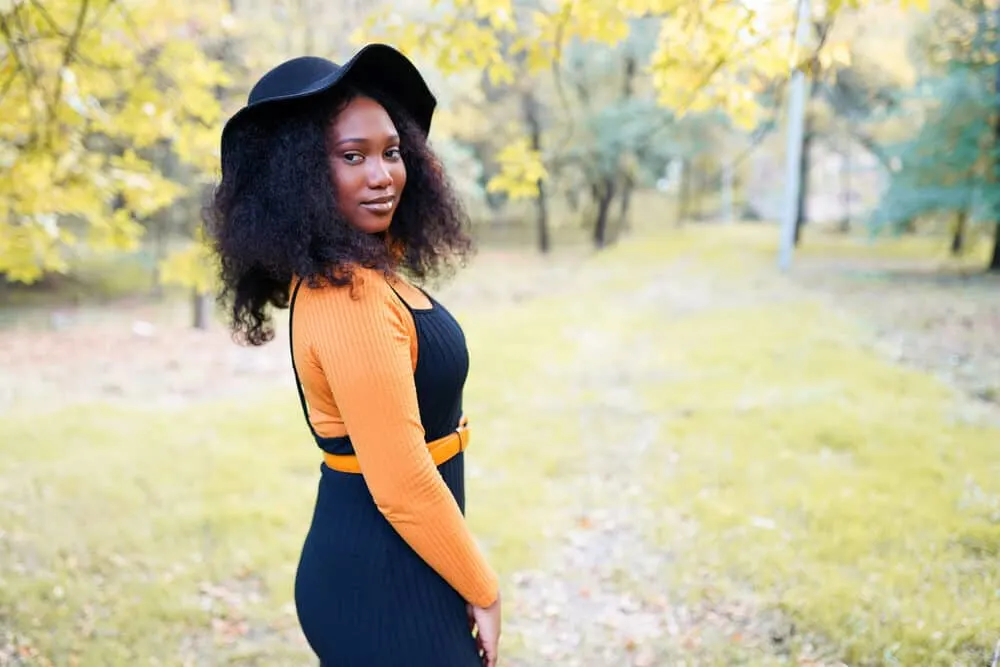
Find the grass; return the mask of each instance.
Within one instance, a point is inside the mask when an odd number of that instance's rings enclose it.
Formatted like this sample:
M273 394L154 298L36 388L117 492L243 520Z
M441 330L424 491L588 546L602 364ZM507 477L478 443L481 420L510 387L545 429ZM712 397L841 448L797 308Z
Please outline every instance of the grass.
M130 664L184 664L184 637L203 639L214 650L210 621L218 614L252 615L262 629L279 606L253 605L249 598L235 610L215 609L224 602L202 592L213 586L227 586L238 599L247 580L280 601L294 555L294 539L307 520L310 462L306 449L281 446L295 439L295 425L284 415L294 415L289 402L285 411L262 405L204 405L172 415L96 404L5 419L0 425L4 464L5 563L10 563L0 584L3 614L28 646L38 652L37 664L121 665ZM260 419L244 419L254 407Z
M265 392L253 401L218 401L161 413L130 407L89 404L48 412L23 413L0 419L0 555L0 650L3 627L14 628L13 641L33 664L126 665L149 664L312 664L298 637L291 600L294 567L310 515L320 459L303 425L291 388ZM464 320L474 364L467 405L475 430L468 468L469 518L499 571L508 574L533 562L545 533L567 501L559 495L559 477L573 470L576 420L553 419L543 403L547 386L538 381L568 361L560 352L559 312L540 301L528 307L488 312ZM552 333L540 346L539 326Z
M958 420L955 393L931 377L884 362L869 349L857 324L826 308L808 295L793 293L781 301L751 302L675 318L666 313L642 313L643 324L669 342L647 366L647 376L670 378L648 383L642 390L650 410L665 412L658 461L647 468L656 502L696 528L678 560L697 563L697 570L682 568L672 574L678 587L709 574L689 591L697 598L728 588L750 587L807 628L825 635L849 665L987 665L1000 623L1000 464L995 454L1000 430ZM721 244L700 259L706 280L723 276L743 255L735 244ZM677 523L665 522L649 530L664 545L675 549ZM747 288L738 278L718 286L734 296Z
M659 430L641 481L657 513L646 529L652 541L677 554L658 587L702 601L753 590L763 608L781 611L826 640L848 665L986 665L1000 620L1000 470L995 453L1000 431L956 419L954 392L928 376L889 364L871 352L861 326L768 272L772 247L759 231L738 228L639 234L622 246L579 263L559 293L489 309L478 303L457 308L473 351L467 408L475 427L468 471L469 519L504 578L526 567L541 567L575 505L559 481L581 472L576 449L587 414L602 410L608 396L566 385L567 369L585 367L595 349L579 343L580 332L597 334L621 354L630 388L658 418ZM309 520L319 461L290 388L263 389L252 398L221 400L156 412L130 405L89 404L0 416L0 664L4 664L4 630L26 665L312 665L290 608L295 562ZM655 294L639 302L627 298L654 280L672 281L683 296L705 288L705 298L682 311ZM779 664L774 656L754 662L755 649L725 646L726 664ZM674 278L660 276L679 256L689 263ZM496 284L504 275L480 270L469 279Z
M155 250L147 246L132 252L110 251L80 251L69 258L69 268L66 274L50 274L30 285L0 282L0 330L15 328L45 328L51 325L51 316L54 311L61 311L64 316L72 314L73 320L95 322L107 318L109 307L134 306L145 306L147 311L152 307L170 312L178 303L185 304L189 292L175 286L165 286L154 296L154 280Z

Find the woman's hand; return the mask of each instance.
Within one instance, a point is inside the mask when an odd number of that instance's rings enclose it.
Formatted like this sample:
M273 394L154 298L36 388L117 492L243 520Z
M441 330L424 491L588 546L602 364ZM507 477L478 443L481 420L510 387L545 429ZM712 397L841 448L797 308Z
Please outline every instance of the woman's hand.
M497 599L488 607L479 607L469 604L467 610L469 617L470 630L476 629L476 639L483 662L484 667L496 667L498 659L498 647L501 630L501 603L499 593Z

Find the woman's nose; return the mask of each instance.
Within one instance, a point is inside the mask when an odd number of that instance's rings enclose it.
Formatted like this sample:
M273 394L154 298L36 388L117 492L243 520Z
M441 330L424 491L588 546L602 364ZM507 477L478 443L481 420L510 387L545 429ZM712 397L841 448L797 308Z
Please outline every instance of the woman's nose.
M376 189L383 189L392 184L392 176L388 167L383 160L369 160L368 181L369 187Z

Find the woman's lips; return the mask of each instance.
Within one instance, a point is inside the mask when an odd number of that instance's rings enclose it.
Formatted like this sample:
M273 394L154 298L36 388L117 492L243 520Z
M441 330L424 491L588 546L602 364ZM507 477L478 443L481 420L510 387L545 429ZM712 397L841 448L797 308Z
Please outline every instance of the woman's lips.
M366 209L375 213L386 213L392 211L395 201L395 196L385 196L369 200L361 203L361 206Z

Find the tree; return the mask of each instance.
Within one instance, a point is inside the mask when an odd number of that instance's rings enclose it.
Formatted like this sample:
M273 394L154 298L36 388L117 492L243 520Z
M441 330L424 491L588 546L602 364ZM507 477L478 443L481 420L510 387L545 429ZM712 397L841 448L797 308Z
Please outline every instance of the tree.
M654 50L634 68L650 76L655 100L679 119L700 112L722 112L738 129L758 128L766 115L760 94L789 73L791 63L804 59L790 49L795 7L781 3L754 8L740 3L700 3L689 0L638 0L577 3L572 0L516 4L508 0L451 0L447 2L432 1L430 11L409 14L395 8L378 13L355 37L356 42L376 39L389 42L411 55L426 55L441 72L483 71L494 84L509 84L516 80L514 63L525 61L529 73L556 70L575 44L590 48L617 46L629 37L634 19L654 20L659 28ZM508 163L518 163L513 154L521 150L529 162L537 161L532 142L514 138L503 155ZM826 19L832 23L844 7L836 0L823 7ZM606 181L593 191L598 200L607 199L612 189ZM502 185L522 192L515 169ZM541 192L534 183L530 192Z
M640 182L656 180L676 150L669 133L676 127L673 114L658 105L651 93L651 78L639 71L639 63L647 60L655 45L655 25L648 21L633 20L629 35L616 46L593 49L577 43L569 46L556 71L567 94L560 97L557 114L566 130L554 129L559 135L551 150L552 172L557 177L571 168L577 173L590 199L588 224L593 242L598 249L607 245L626 224L632 191Z
M528 74L555 70L572 47L591 44L611 47L622 43L629 36L635 19L656 20L659 33L644 60L633 63L633 73L649 72L654 99L677 115L723 108L739 125L754 126L759 111L754 96L755 89L787 67L778 34L762 28L765 18L743 5L713 5L710 9L687 3L677 7L660 2L609 2L577 3L561 0L553 5L515 5L508 0L471 3L467 0L456 0L450 3L434 3L434 11L420 16L389 10L379 13L355 37L356 42L376 39L389 42L411 55L427 55L438 69L445 72L484 71L492 85L511 84L516 80L516 63L524 63ZM504 153L508 163L515 163L512 154L518 145L529 162L538 158L531 154L532 141L511 140L511 150ZM509 170L500 187L521 190L515 182L517 170ZM524 168L521 175L535 172Z
M170 151L197 174L195 182L203 181L214 166L220 109L212 91L227 80L220 64L209 58L198 44L204 34L221 32L220 13L204 3L178 5L145 0L125 4L111 0L52 0L8 4L0 13L0 149L5 168L0 177L0 272L10 280L31 283L48 271L65 271L69 252L101 248L134 249L142 234L144 221L185 194L185 186L165 176L153 159L157 152Z
M923 47L928 71L906 102L906 113L920 109L922 123L916 135L886 148L890 158L899 165L874 217L875 229L887 228L899 231L909 228L917 218L942 215L952 227L952 250L961 250L970 235L988 230L992 235L994 248L989 266L991 270L1000 270L1000 140L1000 93L998 89L998 14L977 0L951 0L933 15L931 24L918 41Z

